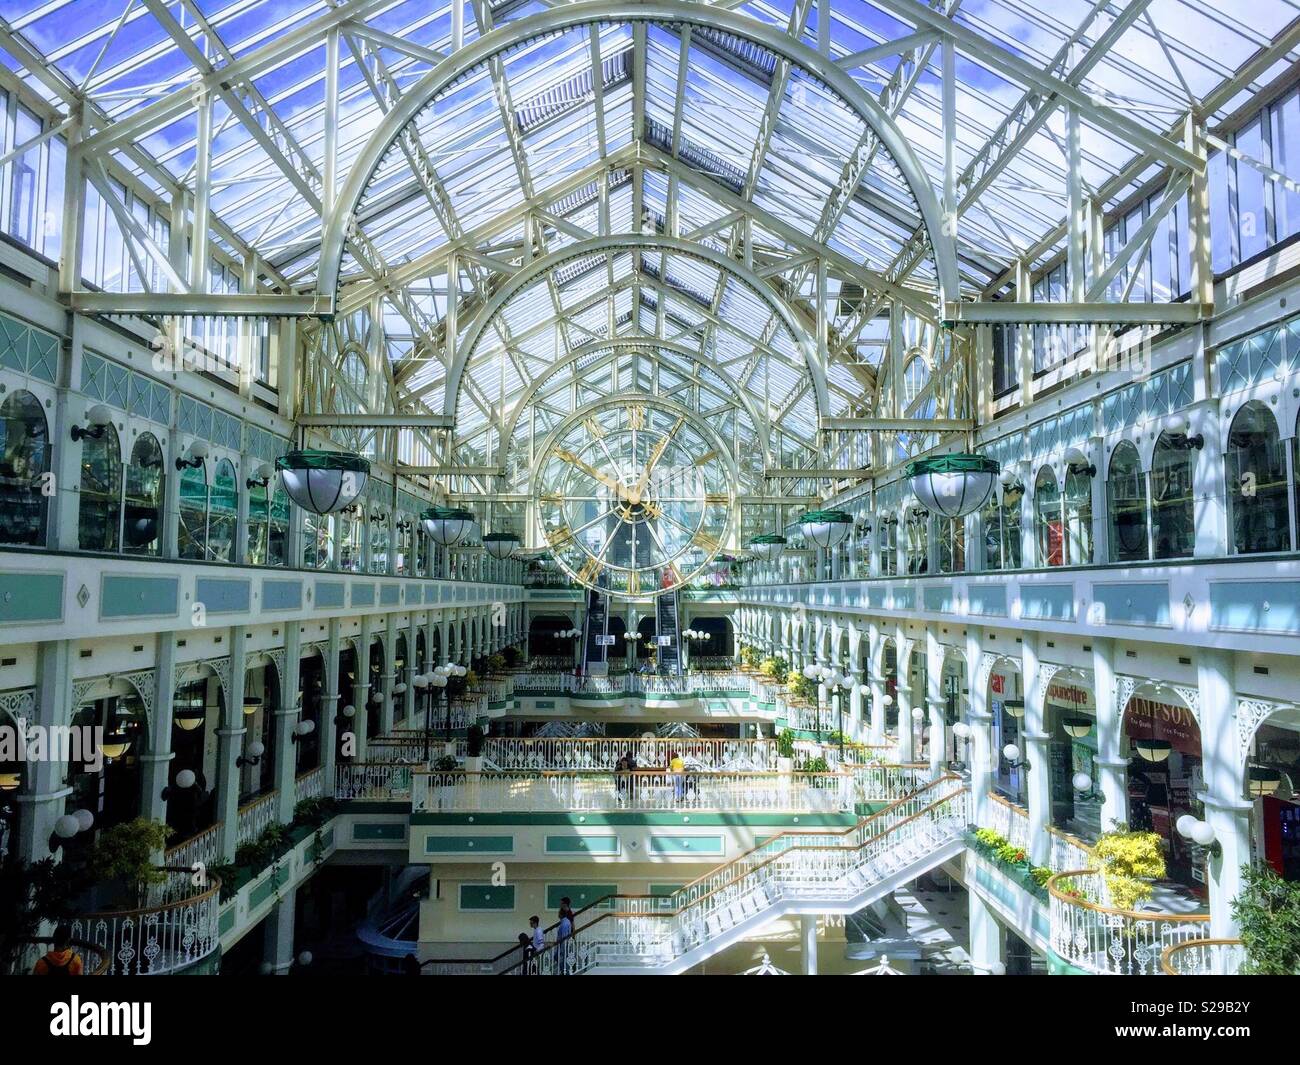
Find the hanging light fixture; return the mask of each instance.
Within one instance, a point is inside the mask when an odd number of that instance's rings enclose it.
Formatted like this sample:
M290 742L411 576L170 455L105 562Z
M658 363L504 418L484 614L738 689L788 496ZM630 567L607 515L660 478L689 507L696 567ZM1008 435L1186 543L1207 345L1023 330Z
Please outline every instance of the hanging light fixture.
M852 516L841 510L814 510L803 514L799 521L800 529L806 541L817 547L827 549L835 547L848 536L853 520Z
M482 542L487 552L493 559L502 560L510 557L519 547L522 541L518 535L512 532L492 532L485 534L482 538Z
M130 733L119 727L116 731L106 736L100 747L100 751L105 758L110 761L116 760L126 754L130 749L133 739Z
M1157 763L1165 761L1171 753L1172 746L1169 741L1152 737L1148 737L1135 740L1134 745L1139 756L1148 762Z
M247 695L243 697L242 707L244 716L250 716L254 714L260 709L263 704L263 700L256 696Z
M1019 719L1024 717L1025 711L1025 703L1023 699L1008 699L1003 701L1003 708L1009 716Z
M365 490L370 470L370 462L358 455L349 452L317 450L297 450L276 459L275 465L280 474L281 482L291 499L302 508L318 514L335 513L352 504Z
M760 561L769 562L776 560L783 552L787 543L787 538L779 534L763 534L752 537L747 543L748 548Z
M1253 765L1248 768L1248 780L1249 792L1252 798L1260 798L1272 795L1279 789L1282 781L1282 772L1275 768L1257 765Z
M950 454L915 460L906 465L906 473L913 493L919 502L927 511L952 519L959 518L981 507L991 492L1000 470L999 463L984 456L971 454Z
M13 791L18 789L21 784L21 774L19 770L4 769L0 769L0 791Z
M433 506L425 510L421 516L422 527L438 546L453 547L468 542L474 535L476 518L472 511L462 508Z
M174 714L174 725L183 731L193 731L201 727L205 720L206 710L203 705L194 706L192 705Z
M1069 735L1075 738L1084 738L1090 733L1093 723L1091 718L1083 716L1071 716L1062 719L1062 726Z

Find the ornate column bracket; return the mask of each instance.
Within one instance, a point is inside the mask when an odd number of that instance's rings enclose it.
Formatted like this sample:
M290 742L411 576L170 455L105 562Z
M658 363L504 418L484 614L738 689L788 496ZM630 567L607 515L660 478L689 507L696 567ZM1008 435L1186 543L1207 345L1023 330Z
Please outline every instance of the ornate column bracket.
M18 726L25 731L27 723L35 713L35 688L24 688L0 693L0 711L8 714Z
M1259 727L1267 718L1282 710L1290 708L1293 704L1284 703L1253 697L1238 697L1234 714L1237 732L1239 763L1244 766L1249 754L1250 743Z
M1058 673L1067 668L1059 664L1040 662L1039 669L1039 696L1045 705L1048 688L1051 682Z
M1115 677L1113 714L1117 720L1122 720L1124 709L1142 681L1131 676L1117 673Z

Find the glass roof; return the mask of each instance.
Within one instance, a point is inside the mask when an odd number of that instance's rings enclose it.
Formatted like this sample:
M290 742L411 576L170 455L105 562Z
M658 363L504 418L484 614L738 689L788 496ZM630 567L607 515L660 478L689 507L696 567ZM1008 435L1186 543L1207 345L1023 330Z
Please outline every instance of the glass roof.
M517 40L505 51L469 65L421 109L366 181L342 262L339 311L376 315L398 402L456 412L458 455L488 462L525 396L551 411L569 409L581 389L663 380L693 382L701 410L726 409L742 440L802 463L818 455L818 418L869 414L895 384L881 370L890 347L889 306L932 353L938 270L906 171L826 80L753 41L709 25L610 18ZM210 195L215 247L237 261L255 255L263 289L313 292L321 262L322 217L334 195L386 113L451 54L460 22L466 47L493 29L549 10L550 4L512 0L463 7L417 0L0 0L0 58L55 123L83 102L88 155L161 201L194 185L201 158L198 84L212 90ZM1082 188L1105 209L1126 201L1162 166L1118 127L1173 137L1193 103L1214 127L1296 60L1291 51L1248 65L1295 21L1297 4L1283 0L1135 0L1123 6L1100 0L834 0L825 26L820 4L795 0L722 5L729 11L788 33L838 66L899 126L936 197L944 188L946 136L952 140L961 221L954 242L963 294L987 293L1018 258L1042 264L1060 253L1069 183L1064 109L1048 107L1021 67L1058 77L1081 92ZM623 233L686 240L742 264L748 280L694 257L632 248L567 261L524 285L481 330L456 397L445 397L448 366L496 291L535 260L583 241ZM955 127L945 130L942 54L934 28L954 27ZM820 410L805 350L824 332L826 409ZM752 279L787 302L802 337L778 320ZM319 353L341 349L327 327L310 325Z

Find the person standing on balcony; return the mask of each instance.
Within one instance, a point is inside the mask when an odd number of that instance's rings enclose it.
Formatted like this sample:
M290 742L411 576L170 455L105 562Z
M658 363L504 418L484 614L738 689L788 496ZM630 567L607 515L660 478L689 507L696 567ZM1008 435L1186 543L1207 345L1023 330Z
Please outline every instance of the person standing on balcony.
M615 767L615 774L618 805L622 805L630 782L629 773L629 756L625 753L618 760Z
M683 798L685 789L685 761L678 752L674 751L669 754L669 766L672 776L675 799L679 801Z

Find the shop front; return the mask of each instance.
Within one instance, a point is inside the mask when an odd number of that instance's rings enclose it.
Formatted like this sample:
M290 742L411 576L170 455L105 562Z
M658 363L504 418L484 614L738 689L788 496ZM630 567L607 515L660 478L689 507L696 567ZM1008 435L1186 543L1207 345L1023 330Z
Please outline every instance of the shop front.
M1293 882L1300 881L1300 799L1295 790L1295 781L1300 780L1300 721L1287 720L1295 711L1287 712L1261 725L1255 736L1246 776L1247 796L1255 802L1252 821L1255 855L1283 878Z
M1097 753L1096 707L1091 686L1061 674L1048 685L1045 696L1045 727L1049 737L1049 756L1051 807L1053 825L1087 841L1095 841L1102 831L1100 794L1097 789ZM1086 779L1087 787L1077 787Z

